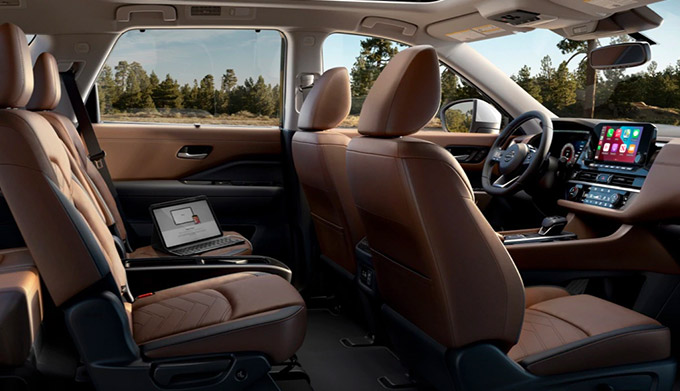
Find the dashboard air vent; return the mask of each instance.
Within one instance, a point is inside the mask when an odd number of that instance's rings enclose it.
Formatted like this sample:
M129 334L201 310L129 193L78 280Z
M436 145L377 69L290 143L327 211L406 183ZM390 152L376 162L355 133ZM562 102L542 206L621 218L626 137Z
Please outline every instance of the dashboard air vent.
M597 177L597 172L583 171L578 174L578 175L576 179L580 181L591 182L595 182Z
M218 6L191 6L191 16L221 16L222 7Z
M617 174L612 177L610 184L615 186L632 187L635 180L635 178L633 177L628 176L620 175Z

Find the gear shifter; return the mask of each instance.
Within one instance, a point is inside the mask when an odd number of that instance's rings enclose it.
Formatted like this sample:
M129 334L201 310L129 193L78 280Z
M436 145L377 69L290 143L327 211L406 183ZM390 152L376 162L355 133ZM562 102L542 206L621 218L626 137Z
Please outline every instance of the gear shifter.
M538 233L539 235L544 236L555 236L561 234L563 230L567 223L566 217L558 216L551 216L543 219L541 228Z

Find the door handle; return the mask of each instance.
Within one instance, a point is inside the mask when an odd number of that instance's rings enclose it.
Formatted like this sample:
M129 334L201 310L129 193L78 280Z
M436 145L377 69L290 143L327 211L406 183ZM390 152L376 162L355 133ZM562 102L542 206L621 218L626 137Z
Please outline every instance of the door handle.
M209 146L184 146L177 152L177 157L181 159L200 160L207 158L213 148Z

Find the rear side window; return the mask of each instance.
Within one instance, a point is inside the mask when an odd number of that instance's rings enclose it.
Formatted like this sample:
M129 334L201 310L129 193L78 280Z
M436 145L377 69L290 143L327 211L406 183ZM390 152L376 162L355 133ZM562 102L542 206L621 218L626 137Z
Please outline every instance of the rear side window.
M106 122L196 123L226 125L279 126L282 101L281 87L283 63L283 37L278 31L266 30L176 30L161 29L157 30L134 30L124 33L117 42L97 78L97 84L101 121Z

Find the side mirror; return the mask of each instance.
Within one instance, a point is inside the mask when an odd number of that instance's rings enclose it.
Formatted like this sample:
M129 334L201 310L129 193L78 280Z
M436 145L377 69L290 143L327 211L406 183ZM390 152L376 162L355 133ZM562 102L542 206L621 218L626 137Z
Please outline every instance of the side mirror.
M630 42L601 47L593 50L589 53L589 60L590 66L594 69L602 70L606 69L627 68L643 65L651 59L651 48L649 44L645 42Z
M492 105L480 99L465 99L447 103L442 107L439 114L443 130L450 132L492 133L499 133L501 125L502 117L501 113Z

